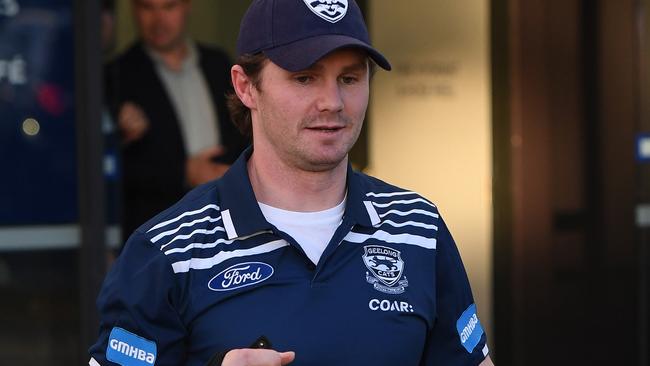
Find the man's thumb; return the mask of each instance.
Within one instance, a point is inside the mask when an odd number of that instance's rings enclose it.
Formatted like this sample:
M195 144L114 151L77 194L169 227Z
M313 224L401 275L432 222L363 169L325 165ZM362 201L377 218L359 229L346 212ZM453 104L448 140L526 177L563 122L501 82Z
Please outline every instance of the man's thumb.
M284 352L280 353L281 359L281 365L287 365L295 360L295 352L291 351L288 352Z

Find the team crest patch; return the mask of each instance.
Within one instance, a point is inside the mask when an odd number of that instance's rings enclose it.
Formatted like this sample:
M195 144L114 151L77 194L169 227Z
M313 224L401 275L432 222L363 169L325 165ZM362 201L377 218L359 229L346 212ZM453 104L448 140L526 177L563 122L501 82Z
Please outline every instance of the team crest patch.
M327 21L332 23L336 23L340 20L346 15L348 7L348 0L303 0L310 10L318 16Z
M366 279L368 283L372 284L375 289L381 292L389 294L399 294L403 293L408 285L408 281L404 275L402 279L405 264L400 255L400 251L387 247L376 245L364 246L364 252L363 259L364 263L370 272L366 272Z

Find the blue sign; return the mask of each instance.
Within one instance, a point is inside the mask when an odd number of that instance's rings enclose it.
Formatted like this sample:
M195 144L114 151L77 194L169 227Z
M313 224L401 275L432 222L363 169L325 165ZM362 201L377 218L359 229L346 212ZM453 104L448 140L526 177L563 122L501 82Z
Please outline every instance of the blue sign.
M73 0L0 0L0 167L2 171L0 185L0 225L32 225L74 223L78 221L76 148L75 123Z

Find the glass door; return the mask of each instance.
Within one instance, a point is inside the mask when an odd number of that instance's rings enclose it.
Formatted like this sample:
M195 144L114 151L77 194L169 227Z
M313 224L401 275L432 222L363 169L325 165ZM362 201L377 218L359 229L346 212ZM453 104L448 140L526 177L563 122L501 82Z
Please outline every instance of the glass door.
M99 113L99 107L87 103L93 95L99 101L100 85L88 87L88 80L100 79L101 61L84 56L101 53L100 42L88 43L88 24L98 28L99 2L64 0L0 0L0 325L0 365L69 365L87 362L85 328L93 328L96 337L96 325L90 321L94 300L84 301L86 293L92 293L92 283L83 279L90 277L103 277L103 266L106 262L103 246L107 236L114 242L120 239L116 227L104 231L103 221L92 229L101 231L101 239L95 243L102 253L95 257L85 255L88 244L88 217L94 217L93 210L104 210L101 199L96 206L88 205L88 171L101 168L101 160L94 164L88 157L100 154L101 144L94 148L78 143L89 136L88 130L100 130L100 120L88 117ZM96 20L87 16L93 11L97 14ZM99 36L99 29L91 33ZM87 77L93 69L93 78Z

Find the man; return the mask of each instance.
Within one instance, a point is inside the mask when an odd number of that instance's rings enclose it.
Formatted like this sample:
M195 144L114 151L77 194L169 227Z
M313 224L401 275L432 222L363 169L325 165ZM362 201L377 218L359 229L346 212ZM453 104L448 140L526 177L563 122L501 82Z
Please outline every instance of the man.
M125 234L129 234L146 221L181 198L190 188L221 176L244 148L247 143L231 123L225 102L225 94L230 88L228 57L220 50L193 43L186 34L186 26L191 4L190 0L131 0L132 8L140 39L106 68L107 99L122 136L123 182L123 229Z
M239 60L230 70L236 96L229 101L238 128L252 133L253 144L220 180L199 187L175 205L139 228L130 239L124 252L108 276L98 302L102 318L100 338L91 349L91 365L205 365L244 366L312 365L491 365L486 342L459 253L436 207L421 196L351 170L347 155L359 134L368 103L371 61L389 71L390 63L370 45L360 10L353 1L254 0L242 21L238 43Z

